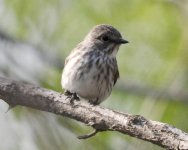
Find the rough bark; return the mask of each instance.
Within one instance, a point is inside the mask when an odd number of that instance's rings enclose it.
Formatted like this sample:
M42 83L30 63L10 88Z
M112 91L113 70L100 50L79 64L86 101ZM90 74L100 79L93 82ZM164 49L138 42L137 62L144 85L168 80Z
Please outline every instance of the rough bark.
M188 134L180 130L165 123L150 120L138 115L133 115L119 112L115 111L99 106L94 106L86 102L82 101L75 101L72 105L69 99L64 95L51 90L50 90L33 85L14 81L4 78L0 78L0 98L12 106L17 105L25 106L44 111L46 111L65 116L74 119L92 127L98 130L107 131L117 131L121 133L129 135L143 140L148 141L165 148L171 150L184 150L188 149Z

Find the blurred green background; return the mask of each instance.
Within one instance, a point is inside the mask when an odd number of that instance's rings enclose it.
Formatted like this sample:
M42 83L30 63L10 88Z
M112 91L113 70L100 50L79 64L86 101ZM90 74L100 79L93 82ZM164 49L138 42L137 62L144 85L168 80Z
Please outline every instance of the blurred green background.
M130 43L121 47L117 57L120 73L120 78L111 95L106 101L101 104L102 106L127 113L143 115L149 119L165 122L174 126L186 132L188 132L188 55L188 0L182 0L109 0L81 1L67 0L0 0L0 76L5 76L13 79L25 81L61 92L60 79L64 60L69 53L84 37L93 26L102 23L109 24L117 28ZM75 136L89 132L91 129L83 124L64 117L19 106L5 114L8 105L0 100L0 150L126 150L161 150L162 148L146 142L115 132L108 132L100 133L94 137L87 140L78 140Z

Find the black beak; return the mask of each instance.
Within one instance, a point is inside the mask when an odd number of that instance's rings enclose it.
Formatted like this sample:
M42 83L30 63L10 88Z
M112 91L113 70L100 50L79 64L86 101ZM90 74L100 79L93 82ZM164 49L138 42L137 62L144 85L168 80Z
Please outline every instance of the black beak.
M111 39L112 42L119 44L123 44L130 43L128 41L123 39L124 38L120 38L118 39Z
M121 44L125 44L130 42L121 38L117 40L117 43Z

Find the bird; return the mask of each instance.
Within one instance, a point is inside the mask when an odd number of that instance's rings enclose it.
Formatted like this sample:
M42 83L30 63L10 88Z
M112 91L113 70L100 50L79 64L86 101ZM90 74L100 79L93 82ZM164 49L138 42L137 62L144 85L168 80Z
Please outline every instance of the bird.
M127 40L123 39L121 33L114 27L110 25L106 24L100 24L93 27L85 37L82 42L81 42L70 52L69 56L65 59L65 63L64 68L62 73L61 84L65 95L71 98L71 101L75 99L80 100L80 98L87 100L90 103L94 105L98 105L110 96L113 87L116 83L119 76L119 71L116 56L119 49L120 45L124 44L129 43Z

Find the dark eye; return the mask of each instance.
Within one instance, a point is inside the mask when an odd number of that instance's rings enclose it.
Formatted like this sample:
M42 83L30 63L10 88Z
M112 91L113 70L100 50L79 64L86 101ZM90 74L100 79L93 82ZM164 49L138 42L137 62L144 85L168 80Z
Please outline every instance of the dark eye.
M102 38L102 41L106 41L104 42L109 41L109 37L107 36L102 36L101 40Z

